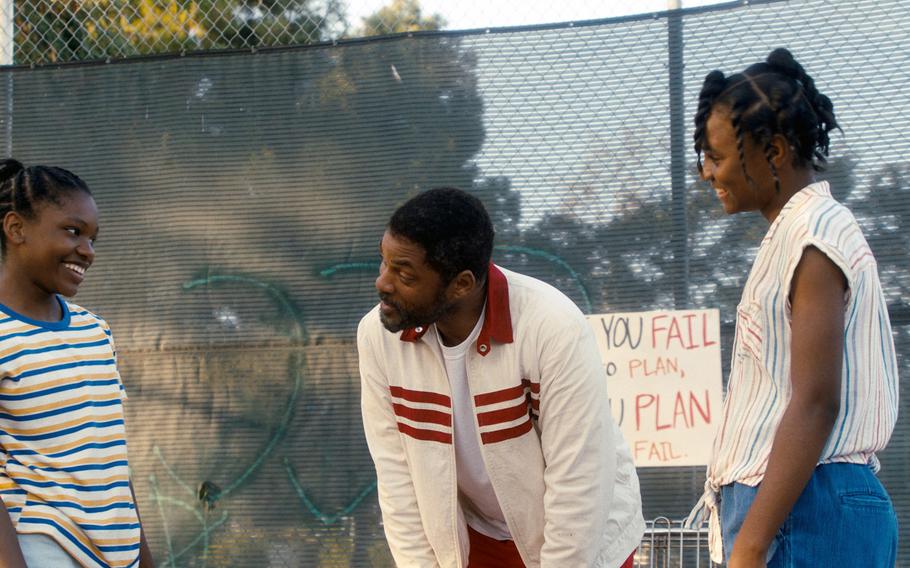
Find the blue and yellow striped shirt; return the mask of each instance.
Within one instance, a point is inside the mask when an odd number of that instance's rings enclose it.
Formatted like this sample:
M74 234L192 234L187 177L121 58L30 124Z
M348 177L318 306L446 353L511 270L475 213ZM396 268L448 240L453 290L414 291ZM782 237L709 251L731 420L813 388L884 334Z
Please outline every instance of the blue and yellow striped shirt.
M0 305L0 495L19 534L36 533L48 535L85 567L130 567L138 562L140 527L129 484L126 438L122 401L126 396L117 370L114 344L107 322L84 309L60 299L64 317L58 322L35 321Z

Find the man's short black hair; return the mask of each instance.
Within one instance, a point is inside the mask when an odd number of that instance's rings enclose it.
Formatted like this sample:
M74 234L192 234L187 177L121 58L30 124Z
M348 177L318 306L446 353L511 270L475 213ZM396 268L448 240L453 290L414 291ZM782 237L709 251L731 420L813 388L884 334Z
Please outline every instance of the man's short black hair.
M410 199L394 212L388 225L388 230L393 236L402 237L422 247L426 253L426 261L441 277L444 284L450 283L455 276L464 270L471 270L478 282L485 282L487 272L493 249L494 231L490 217L480 200L467 192L454 188L436 188L421 193Z

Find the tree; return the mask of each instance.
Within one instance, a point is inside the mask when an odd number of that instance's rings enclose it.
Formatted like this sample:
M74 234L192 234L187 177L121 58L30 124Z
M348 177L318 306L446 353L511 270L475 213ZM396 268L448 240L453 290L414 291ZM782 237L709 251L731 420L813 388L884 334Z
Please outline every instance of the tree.
M489 205L503 243L520 227L520 201L505 178L483 178L473 160L484 140L483 107L477 84L475 54L454 37L427 35L323 48L142 61L127 65L64 66L60 70L15 74L13 144L18 158L67 166L85 177L106 216L107 244L100 240L94 285L82 291L79 300L103 313L116 330L123 369L135 407L146 416L167 416L160 424L136 419L131 430L131 454L149 458L134 460L140 504L157 513L145 521L158 557L175 566L260 566L278 561L269 556L284 552L303 565L348 565L338 559L349 554L351 566L364 566L385 547L371 486L375 478L360 426L356 356L351 340L358 320L376 301L372 274L378 240L393 208L418 191L437 185L452 185L476 192ZM186 488L206 488L204 502ZM290 334L299 318L306 333ZM194 446L186 446L187 431L193 432ZM275 297L289 300L279 311Z
M392 0L392 2L363 20L363 24L356 35L363 36L383 35L424 30L439 30L446 26L446 20L439 14L433 14L425 17L418 0Z
M910 210L907 206L910 201L910 163L885 164L872 178L867 191L861 195L851 196L850 205L861 225L878 263L883 286L888 292L889 305L900 311L906 322L910 295L910 263L906 254L910 247Z
M16 3L16 42L15 63L22 64L84 60L207 49L303 44L326 40L329 34L346 26L342 0L160 0L22 0Z
M618 194L613 201L617 205L608 219L602 222L587 215L575 193L570 193L561 211L548 215L520 233L523 246L551 252L572 266L582 284L568 284L561 289L570 292L583 284L589 294L594 311L656 309L673 304L673 283L686 277L691 308L719 308L727 320L735 313L752 257L768 227L766 221L757 214L725 215L708 183L697 179L693 164L691 173L694 180L686 191L688 274L682 274L669 251L670 238L675 238L671 215L671 196L669 191L654 193L649 189L622 182L623 176L605 176L597 193ZM836 197L842 201L853 198L854 187L852 172L855 163L849 158L834 158L818 178L830 180ZM905 197L892 187L902 184L900 170L887 170L881 176L883 189L873 191L873 202L865 197L857 209L861 212L882 207L899 210L893 203ZM893 220L892 231L882 233L886 242L907 237L910 219ZM880 239L870 239L874 248Z

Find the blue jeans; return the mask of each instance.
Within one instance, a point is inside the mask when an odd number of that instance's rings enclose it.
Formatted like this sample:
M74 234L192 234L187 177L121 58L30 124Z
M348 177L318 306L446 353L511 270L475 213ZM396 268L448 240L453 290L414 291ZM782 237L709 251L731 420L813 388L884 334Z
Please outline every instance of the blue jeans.
M18 534L17 538L28 568L81 568L81 565L50 537L42 534Z
M897 519L889 496L870 468L864 465L836 463L820 465L816 468L809 482L775 537L768 552L768 568L846 567L893 568L896 562L897 542ZM759 488L736 483L721 487L720 515L725 561L729 558L733 544Z

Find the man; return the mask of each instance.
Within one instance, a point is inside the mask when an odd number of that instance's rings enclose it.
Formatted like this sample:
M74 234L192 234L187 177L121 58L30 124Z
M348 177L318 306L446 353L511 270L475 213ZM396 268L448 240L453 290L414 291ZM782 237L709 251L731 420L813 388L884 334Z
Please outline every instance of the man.
M435 189L417 195L394 212L380 245L382 262L376 284L381 302L361 320L358 331L364 427L377 472L379 497L385 530L395 562L401 567L628 567L644 530L637 476L628 449L610 415L605 376L593 334L581 311L562 293L537 280L491 265L494 230L481 201L458 189Z

